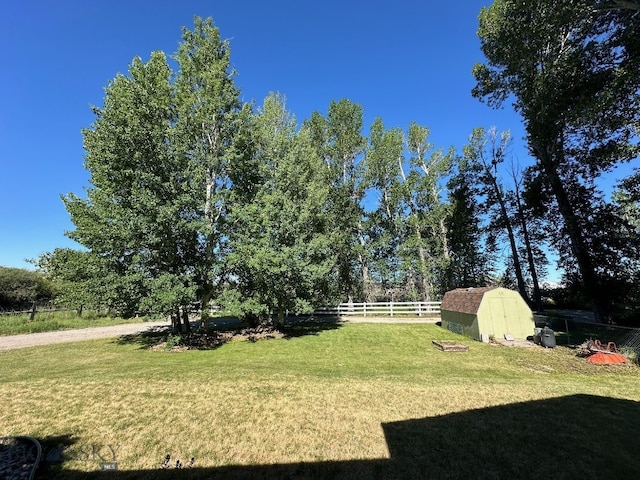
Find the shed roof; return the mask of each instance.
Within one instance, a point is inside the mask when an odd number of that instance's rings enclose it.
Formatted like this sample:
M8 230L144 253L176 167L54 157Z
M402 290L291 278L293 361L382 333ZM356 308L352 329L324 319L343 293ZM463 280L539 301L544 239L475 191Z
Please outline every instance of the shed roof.
M462 288L455 289L445 293L441 306L441 310L445 310L476 315L477 313L485 293L498 287Z

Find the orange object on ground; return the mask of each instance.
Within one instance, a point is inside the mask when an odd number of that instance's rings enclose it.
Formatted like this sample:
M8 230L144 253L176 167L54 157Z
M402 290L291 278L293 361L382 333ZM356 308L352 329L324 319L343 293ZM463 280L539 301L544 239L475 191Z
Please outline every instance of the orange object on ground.
M587 359L590 363L599 364L618 364L627 362L627 358L621 354L615 353L610 353L598 352L589 356Z

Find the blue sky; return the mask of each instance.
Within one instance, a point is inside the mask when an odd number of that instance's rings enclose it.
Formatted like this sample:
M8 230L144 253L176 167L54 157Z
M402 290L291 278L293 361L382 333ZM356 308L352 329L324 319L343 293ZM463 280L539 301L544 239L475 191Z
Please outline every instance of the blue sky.
M521 163L527 163L521 119L508 108L495 111L469 95L474 83L471 71L473 64L483 60L476 34L479 10L491 1L467 0L454 4L429 0L252 0L168 1L116 0L95 2L75 0L26 0L4 3L0 17L0 57L4 61L0 81L0 265L30 268L23 260L58 247L77 247L63 233L74 228L59 196L70 191L82 195L90 177L84 169L81 129L88 127L94 119L89 106L102 105L105 85L119 72L125 73L134 55L147 60L153 50L175 53L183 26L192 28L194 15L213 18L223 37L231 41L232 62L238 73L236 80L245 101L255 100L259 104L271 90L286 95L288 107L301 122L315 110L325 113L331 101L347 98L365 107L365 134L375 116L380 116L387 127L406 127L413 120L432 129L431 141L437 146L461 149L474 126L495 126L500 130L511 129L514 139L514 151Z

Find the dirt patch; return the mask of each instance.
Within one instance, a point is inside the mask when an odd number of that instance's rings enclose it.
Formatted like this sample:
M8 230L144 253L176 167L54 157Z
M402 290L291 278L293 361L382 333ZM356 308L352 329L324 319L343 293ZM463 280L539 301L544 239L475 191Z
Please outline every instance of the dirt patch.
M511 340L499 339L495 339L490 343L494 345L499 345L513 347L536 348L543 348L531 341L524 339L515 339Z

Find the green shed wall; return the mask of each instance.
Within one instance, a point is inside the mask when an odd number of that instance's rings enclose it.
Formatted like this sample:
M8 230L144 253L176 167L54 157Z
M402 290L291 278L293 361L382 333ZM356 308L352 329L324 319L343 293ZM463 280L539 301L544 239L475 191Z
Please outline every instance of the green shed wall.
M453 332L468 336L475 339L480 340L480 336L478 328L478 319L476 315L459 312L442 310L441 313L441 317L442 327L447 329Z

